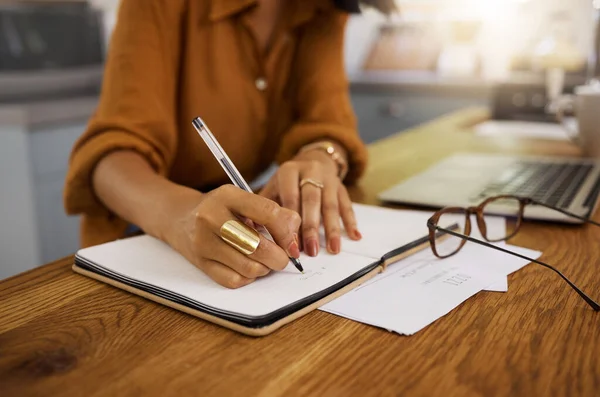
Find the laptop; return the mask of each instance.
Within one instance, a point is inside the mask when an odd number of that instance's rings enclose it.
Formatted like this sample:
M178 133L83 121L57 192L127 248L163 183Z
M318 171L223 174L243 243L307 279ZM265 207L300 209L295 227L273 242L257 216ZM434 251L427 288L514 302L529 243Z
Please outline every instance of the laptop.
M377 196L384 202L414 205L438 208L449 206L469 207L479 204L487 197L504 194L528 197L588 218L597 209L600 186L600 159L568 158L560 157L515 156L484 154L459 153L444 159L422 172L382 192ZM582 222L542 206L526 206L524 218L574 223ZM495 206L488 212L499 215L514 215L514 208L504 208L500 206Z

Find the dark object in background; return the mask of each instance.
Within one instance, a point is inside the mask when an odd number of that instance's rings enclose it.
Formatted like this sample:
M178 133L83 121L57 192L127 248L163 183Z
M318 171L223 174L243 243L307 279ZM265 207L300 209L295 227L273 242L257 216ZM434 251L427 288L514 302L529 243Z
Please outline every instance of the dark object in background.
M104 59L104 32L101 12L95 10L85 2L59 1L53 2L21 1L0 2L0 102L28 101L67 96L99 90Z
M335 5L340 9L350 13L361 13L360 6L372 7L376 9L385 15L389 15L393 13L398 11L398 9L394 1L395 0L333 0Z
M63 68L102 63L103 51L101 20L98 14L85 3L66 2L62 3L16 3L12 6L0 5L0 71L15 71Z
M556 122L556 117L546 113L545 109L547 102L546 87L542 78L529 81L520 81L516 82L500 83L493 88L492 101L492 118L498 120L513 120L543 122ZM567 79L565 84L564 93L569 94L573 92L575 86L581 84L586 80L582 77Z

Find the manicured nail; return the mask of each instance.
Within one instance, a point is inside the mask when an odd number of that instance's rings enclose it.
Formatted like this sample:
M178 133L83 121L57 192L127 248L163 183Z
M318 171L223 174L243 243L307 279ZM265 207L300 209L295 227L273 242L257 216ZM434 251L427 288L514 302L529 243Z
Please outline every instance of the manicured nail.
M335 237L331 239L330 238L329 244L330 242L329 252L334 254L338 254L340 251L341 242L340 237Z
M318 244L316 240L314 239L310 239L306 242L306 246L307 254L310 256L317 256L318 252Z
M300 256L300 251L298 245L299 244L295 241L294 241L289 245L288 250L288 255L294 258L299 258Z

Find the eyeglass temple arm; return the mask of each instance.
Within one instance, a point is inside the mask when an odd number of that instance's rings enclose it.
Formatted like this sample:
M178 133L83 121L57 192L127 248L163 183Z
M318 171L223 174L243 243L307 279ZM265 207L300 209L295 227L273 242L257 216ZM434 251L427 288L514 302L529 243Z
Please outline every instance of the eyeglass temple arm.
M600 223L594 221L588 218L580 216L570 212L551 205L536 200L530 199L529 199L531 204L538 205L554 210L571 217L593 224L600 227Z
M572 287L574 291L592 307L596 311L600 311L600 305L583 292L564 275L558 270L552 266L540 261L494 245L477 239L436 226L435 227L436 229L460 238L491 248L495 249L514 256L527 260L545 267L555 272L566 282Z

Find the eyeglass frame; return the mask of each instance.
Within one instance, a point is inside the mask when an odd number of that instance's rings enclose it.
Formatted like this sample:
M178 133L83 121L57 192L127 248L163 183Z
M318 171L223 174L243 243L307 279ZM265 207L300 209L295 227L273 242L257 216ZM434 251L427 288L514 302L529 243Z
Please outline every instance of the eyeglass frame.
M427 225L429 232L429 241L431 250L436 257L443 259L456 254L460 251L467 241L474 242L481 245L501 251L543 266L555 272L587 303L592 307L594 311L600 311L600 305L586 294L557 269L550 265L540 261L489 243L504 241L508 240L516 235L520 228L524 217L524 210L527 205L539 205L559 212L563 214L600 227L600 223L551 205L526 197L511 195L499 195L487 198L477 206L463 207L445 207L435 212L427 221ZM517 224L512 232L506 236L500 239L488 239L487 234L487 230L483 210L490 203L502 199L509 199L518 200L519 204L519 209L516 220ZM466 218L465 223L465 235L455 231L438 226L438 221L443 214L464 214ZM436 237L440 237L440 232L448 234L463 239L456 250L447 255L441 255L437 252L436 241ZM470 236L471 230L471 215L476 215L477 225L482 236L486 241L479 240Z

